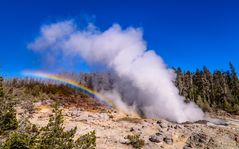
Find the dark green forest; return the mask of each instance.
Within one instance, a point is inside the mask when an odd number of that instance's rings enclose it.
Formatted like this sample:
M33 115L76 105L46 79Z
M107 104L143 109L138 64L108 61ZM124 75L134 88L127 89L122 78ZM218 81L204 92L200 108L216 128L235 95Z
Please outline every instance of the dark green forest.
M175 84L179 90L179 94L185 97L187 102L191 100L198 104L204 111L208 111L217 109L221 109L226 111L230 113L238 114L239 110L239 82L236 70L232 63L229 63L230 70L224 71L216 70L211 73L207 67L203 67L203 69L198 69L194 72L188 71L182 71L181 68L174 69L177 75L176 79Z

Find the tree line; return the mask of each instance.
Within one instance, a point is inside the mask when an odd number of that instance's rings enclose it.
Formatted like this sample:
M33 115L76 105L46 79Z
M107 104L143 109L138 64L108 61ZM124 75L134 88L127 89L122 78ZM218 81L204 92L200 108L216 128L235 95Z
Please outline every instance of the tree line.
M186 98L185 102L193 101L199 105L203 110L208 111L215 109L221 109L226 111L230 113L239 113L239 82L236 70L232 63L229 63L230 70L224 71L216 70L212 72L205 66L202 70L198 69L194 72L188 71L183 72L181 68L174 69L177 75L176 77L175 84L179 90L179 94Z
M230 113L239 114L239 82L236 70L232 63L229 63L229 70L224 71L220 70L216 70L212 72L205 66L201 69L197 69L196 71L184 71L180 68L173 68L176 74L176 78L174 82L179 91L179 94L185 97L185 102L193 101L201 107L204 111L208 111L217 109L221 109L226 111ZM27 93L31 93L35 96L39 96L39 93L43 92L47 94L59 94L64 95L77 94L82 92L77 90L66 84L60 84L56 81L36 79L34 78L14 78L5 80L5 85L11 87L15 88L24 87ZM104 90L111 90L117 82L117 77L112 73L108 72L104 72L98 73L93 72L91 73L64 73L58 74L70 78L71 78L89 88L93 89L97 91Z

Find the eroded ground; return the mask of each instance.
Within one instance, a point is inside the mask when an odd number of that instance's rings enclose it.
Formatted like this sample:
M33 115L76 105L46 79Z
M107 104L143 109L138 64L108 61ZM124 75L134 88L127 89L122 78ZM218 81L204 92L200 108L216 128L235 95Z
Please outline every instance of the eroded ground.
M97 142L97 148L102 149L108 148L115 149L132 148L132 146L128 145L128 140L124 138L128 135L139 134L141 138L145 141L144 149L173 148L184 149L195 148L220 148L224 149L229 148L239 148L239 116L222 115L218 116L212 113L210 117L223 119L222 123L215 118L213 122L203 121L199 121L196 123L187 123L179 124L160 119L142 119L138 117L128 115L93 102L80 102L80 104L63 104L61 107L63 110L65 128L70 129L76 126L78 127L76 137L92 130L96 130ZM38 102L33 104L33 110L30 115L31 115L30 121L35 124L41 127L47 124L49 116L51 113L51 100ZM24 103L18 106L17 109L18 117L24 113L23 107Z

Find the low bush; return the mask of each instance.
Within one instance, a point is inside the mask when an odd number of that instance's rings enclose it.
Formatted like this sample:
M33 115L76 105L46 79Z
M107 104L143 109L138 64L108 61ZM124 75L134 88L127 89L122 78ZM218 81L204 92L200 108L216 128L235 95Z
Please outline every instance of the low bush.
M140 135L129 135L125 138L129 140L129 143L127 143L133 146L133 148L140 149L145 145L145 141L142 139L140 139Z
M20 123L19 128L19 129L11 133L4 143L3 141L2 148L5 149L95 149L96 147L96 140L95 131L93 131L81 136L75 141L74 139L77 128L76 127L68 131L65 131L63 125L64 119L63 121L63 116L61 110L57 108L57 106L53 109L53 114L50 118L48 123L46 126L39 129L37 127L26 120L25 119L23 123Z

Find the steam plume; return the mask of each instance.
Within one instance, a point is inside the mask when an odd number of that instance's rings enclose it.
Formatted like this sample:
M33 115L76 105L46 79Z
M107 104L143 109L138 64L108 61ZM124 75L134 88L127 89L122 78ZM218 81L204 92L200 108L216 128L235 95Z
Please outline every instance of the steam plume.
M195 121L203 118L203 112L192 102L188 104L184 103L184 97L180 96L177 89L174 85L175 74L165 65L161 57L156 54L153 50L147 50L145 41L142 36L142 29L130 27L126 29L122 29L118 24L115 24L111 27L103 32L91 24L85 29L81 30L77 29L77 25L72 21L65 21L41 27L40 37L36 38L35 41L29 44L29 48L30 48L36 51L46 52L48 51L61 53L66 56L72 55L73 56L78 56L86 61L86 62L104 65L116 73L118 77L122 80L115 88L112 94L109 92L105 93L112 96L112 95L116 94L119 102L114 102L122 108L122 102L128 105L135 106L141 110L147 118L166 118L166 119L178 122L191 121Z

